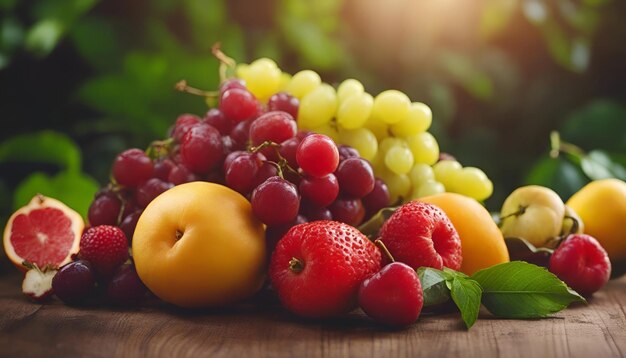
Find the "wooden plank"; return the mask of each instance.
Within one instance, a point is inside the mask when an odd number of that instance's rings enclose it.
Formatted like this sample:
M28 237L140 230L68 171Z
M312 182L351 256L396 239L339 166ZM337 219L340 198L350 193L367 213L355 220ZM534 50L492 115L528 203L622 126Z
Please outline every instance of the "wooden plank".
M290 315L278 306L260 307L250 305L224 310L188 311L175 308L154 300L137 309L127 310L110 307L68 307L56 300L43 306L29 301L21 295L19 274L0 276L0 356L134 356L289 357L296 356L300 358L337 356L348 357L417 357L448 356L478 357L495 356L520 357L623 357L626 353L626 277L613 281L593 298L588 306L581 305L567 309L551 318L542 320L499 320L482 311L477 324L469 331L465 330L458 315L450 314L421 317L419 322L406 329L390 330L374 324L358 310L342 318L323 322L304 321Z

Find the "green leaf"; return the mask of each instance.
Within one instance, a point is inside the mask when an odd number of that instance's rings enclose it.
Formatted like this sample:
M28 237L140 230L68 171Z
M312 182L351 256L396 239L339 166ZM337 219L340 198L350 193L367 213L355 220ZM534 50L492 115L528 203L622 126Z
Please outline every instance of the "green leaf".
M79 53L90 65L102 70L117 68L120 64L123 57L120 42L115 29L112 23L103 18L92 16L78 21L73 28L71 32L71 37L76 48Z
M479 309L480 311L482 288L475 280L465 277L457 276L452 280L451 293L451 297L459 309L463 320L467 328L471 328L478 318Z
M38 56L44 56L50 53L54 48L63 35L65 30L64 25L59 21L55 19L45 19L38 22L28 31L25 44L27 49Z
M70 138L63 134L52 131L44 131L36 133L30 134L25 134L13 137L0 144L0 162L29 162L50 163L55 164L71 172L76 172L80 170L81 160L81 156L79 148Z
M417 271L423 291L424 307L432 306L447 302L450 298L450 291L446 285L446 281L451 280L453 277L447 273L439 270L427 267L420 267Z
M549 187L558 193L561 197L568 198L576 192L589 181L579 167L566 159L561 157L554 159L547 156L536 162L529 172L524 182L527 185L533 184Z
M74 172L64 171L52 177L42 173L37 172L32 174L20 183L14 193L14 211L26 204L37 194L42 194L60 200L86 218L89 206L100 185L92 178L80 172Z
M483 289L482 304L495 316L506 318L540 318L558 312L574 302L586 302L584 298L571 289L554 275L544 268L521 261L514 261L497 265L476 272L471 278L477 281Z
M619 164L612 161L611 157L606 152L599 150L593 150L581 159L581 167L583 171L590 179L595 180L610 178L617 178L622 180L626 180L626 168Z

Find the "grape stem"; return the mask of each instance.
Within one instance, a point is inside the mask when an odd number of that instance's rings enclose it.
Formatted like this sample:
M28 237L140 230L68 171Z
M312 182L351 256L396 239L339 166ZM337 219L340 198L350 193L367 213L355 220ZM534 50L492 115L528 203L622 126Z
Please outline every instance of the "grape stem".
M281 155L279 150L281 146L280 144L270 141L264 141L264 142L255 147L249 147L249 152L256 153L265 148L269 147L273 147L280 161L276 162L267 160L265 161L273 165L277 168L278 174L280 177L284 179L284 170L287 170L299 176L302 176L298 171L291 167L286 159Z
M215 91L206 91L193 87L189 86L186 80L181 80L175 84L175 88L177 91L184 92L190 94L204 97L209 98L216 98L219 96L219 92Z
M217 42L212 46L211 51L214 56L220 61L219 73L220 77L220 82L224 82L225 80L229 78L227 71L230 69L235 69L236 65L236 61L232 58L228 56L223 52L221 50L221 43Z
M560 136L559 132L553 130L550 134L550 142L551 144L550 157L554 159L558 158L560 153L568 154L576 158L582 158L585 154L584 150L577 146L573 144L563 141Z

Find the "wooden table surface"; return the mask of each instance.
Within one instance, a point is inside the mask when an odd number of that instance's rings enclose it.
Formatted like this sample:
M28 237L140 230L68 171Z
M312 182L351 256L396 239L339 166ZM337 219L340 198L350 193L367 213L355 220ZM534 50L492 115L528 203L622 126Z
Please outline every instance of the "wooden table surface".
M471 331L465 330L457 314L422 316L416 324L401 330L388 330L374 324L358 310L340 319L323 322L308 322L295 318L275 305L250 305L222 311L184 311L153 300L137 309L127 310L103 306L77 308L65 306L56 299L44 305L31 302L20 293L21 277L17 272L0 275L0 356L14 357L51 356L55 357L96 356L239 357L330 357L339 356L362 357L489 357L493 356L516 357L622 357L626 355L626 277L611 281L605 289L595 295L589 304L569 308L548 319L538 320L496 320L484 311Z

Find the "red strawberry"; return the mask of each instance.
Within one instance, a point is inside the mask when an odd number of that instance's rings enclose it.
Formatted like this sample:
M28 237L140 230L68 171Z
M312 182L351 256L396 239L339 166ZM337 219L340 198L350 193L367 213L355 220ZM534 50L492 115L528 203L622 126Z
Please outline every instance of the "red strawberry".
M572 234L565 239L554 252L550 259L549 270L580 294L589 296L600 289L608 282L611 272L611 264L605 250L595 238L591 236L582 234Z
M97 275L101 278L107 278L111 276L117 268L125 262L128 258L128 244L127 239L122 230L117 227L105 225L90 228L84 232L81 238L80 243L79 257L91 263Z
M290 229L277 244L270 263L270 276L272 285L277 292L282 304L293 313L307 318L324 318L337 316L346 313L356 307L358 290L361 282L381 269L381 256L374 244L355 228L346 224L333 221L317 221L298 225Z
M458 233L445 213L439 208L427 203L414 201L401 206L383 225L380 231L379 238L386 246L396 261L403 262L416 269L423 266L432 267L438 269L448 267L455 270L459 270L462 260L461 243Z

